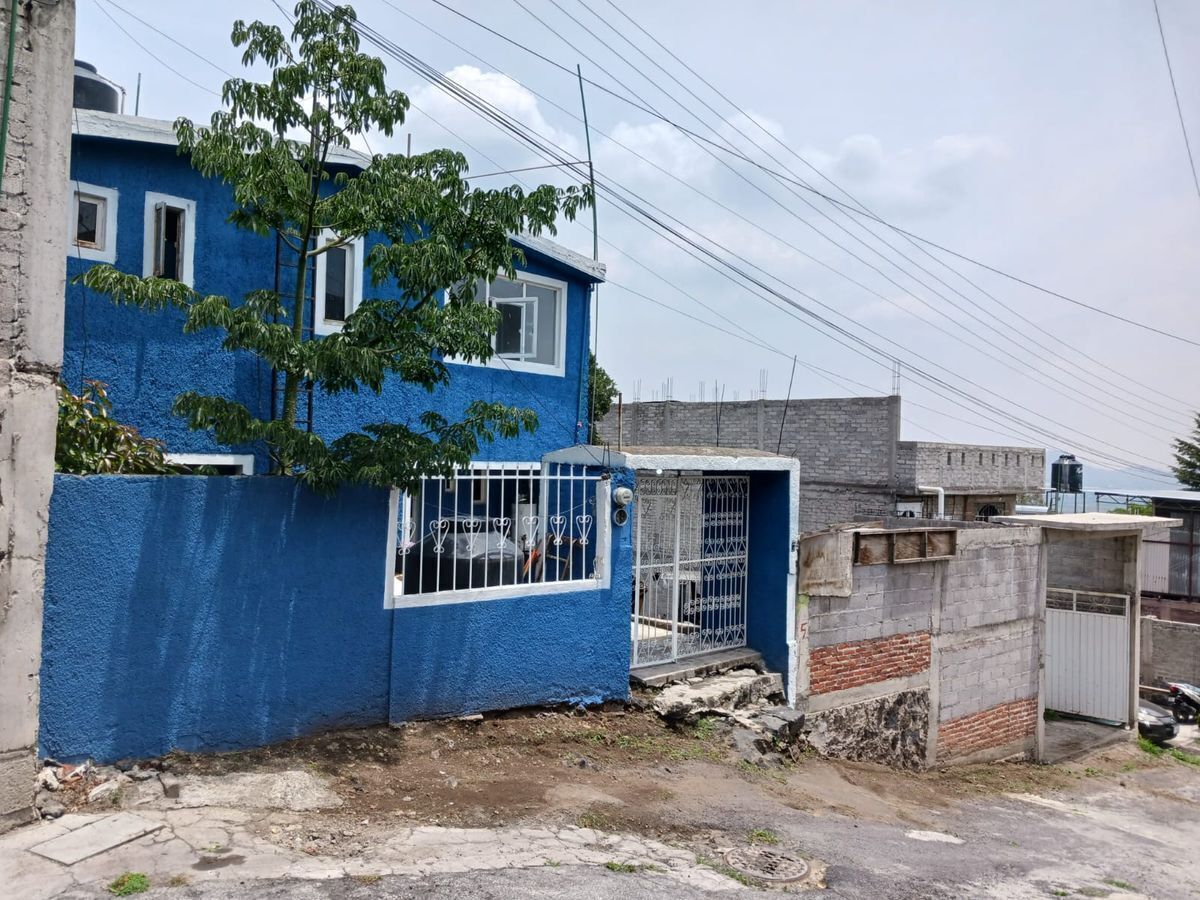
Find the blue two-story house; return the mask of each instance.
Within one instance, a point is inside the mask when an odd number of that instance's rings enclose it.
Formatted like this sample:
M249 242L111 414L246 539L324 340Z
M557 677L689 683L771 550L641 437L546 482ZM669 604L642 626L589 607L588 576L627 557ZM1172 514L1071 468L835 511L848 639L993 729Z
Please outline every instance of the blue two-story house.
M377 421L417 425L421 413L432 409L452 422L462 418L469 402L480 400L533 409L540 421L537 430L483 446L480 459L457 479L431 481L398 510L397 592L413 595L585 577L594 564L595 502L579 478L548 481L540 462L545 454L586 440L590 292L603 278L604 266L539 236L513 236L525 259L514 279L480 280L475 294L502 314L493 341L495 356L487 363L451 363L451 383L431 394L394 376L381 390L328 396L310 389L300 397L299 423L330 441ZM199 174L179 152L172 123L77 108L72 142L70 247L63 378L72 388L91 378L107 383L118 417L165 444L170 461L244 476L267 471L268 461L262 446L223 447L170 412L175 397L190 389L239 401L259 418L276 418L282 401L282 379L254 355L222 349L218 331L184 334L179 310L152 312L118 306L89 290L77 277L100 261L134 274L174 278L201 293L239 298L254 289L273 288L288 295L295 284L294 255L275 238L256 235L226 221L235 204L230 186ZM401 300L401 289L394 281L374 288L363 266L375 238L369 236L318 255L306 292L305 335L317 340L338 330L364 297ZM330 170L352 172L369 160L344 149L331 159ZM463 555L500 557L504 563L462 562ZM404 565L414 549L425 561L418 567Z
M74 390L86 379L106 382L118 418L163 441L172 461L236 477L146 476L59 476L51 506L41 681L41 736L44 753L61 758L113 759L183 749L213 749L265 743L332 726L363 725L550 703L590 703L627 697L630 668L753 647L796 698L793 553L799 502L794 460L726 451L610 450L586 445L590 304L604 266L539 237L512 236L526 258L515 276L477 284L475 297L500 311L493 359L486 364L450 363L450 384L432 394L393 378L379 393L302 394L297 422L329 440L378 422L408 423L430 409L455 422L475 399L533 409L541 422L536 431L482 446L479 457L452 478L428 478L409 494L351 485L326 498L269 472L264 447L223 447L170 412L176 396L190 390L232 398L265 420L282 404L281 379L255 357L222 349L220 332L182 333L183 313L120 307L76 278L101 261L131 273L178 279L201 293L240 298L253 289L294 287L294 270L273 240L238 229L226 220L235 204L229 186L197 173L178 151L172 124L80 108L74 112L63 379ZM374 288L363 270L371 236L318 255L304 327L313 340L335 332L365 297L402 299L396 285ZM331 164L350 173L365 160L343 152Z

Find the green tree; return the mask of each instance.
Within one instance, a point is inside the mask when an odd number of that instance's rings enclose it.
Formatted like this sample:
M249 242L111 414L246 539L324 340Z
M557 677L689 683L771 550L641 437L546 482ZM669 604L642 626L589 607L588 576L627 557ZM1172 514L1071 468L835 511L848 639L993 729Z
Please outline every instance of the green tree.
M1193 490L1200 490L1200 412L1195 416L1193 432L1190 440L1181 438L1174 441L1174 448L1175 464L1171 468L1176 479L1188 489Z
M477 279L512 274L524 255L508 241L512 232L553 233L558 214L572 218L592 200L587 189L471 189L463 177L468 167L463 155L443 149L413 156L379 154L355 174L329 165L331 152L370 132L391 136L410 106L406 95L386 88L383 62L360 52L355 13L348 5L325 10L313 0L299 0L290 41L278 27L260 22L233 24L232 40L247 67L261 62L272 70L268 83L232 78L223 87L223 106L203 128L182 117L174 124L180 147L199 172L231 184L235 204L228 221L261 236L277 235L295 257L298 276L290 297L264 287L250 291L238 304L223 296L204 296L175 281L124 274L109 266L93 267L84 282L115 301L153 311L173 307L185 311L184 332L219 330L226 350L251 352L284 375L283 399L277 418L264 420L236 401L191 390L176 398L173 408L194 429L210 429L221 444L266 443L276 473L296 475L321 491L346 481L413 488L424 475L450 475L486 442L538 427L531 410L478 400L469 404L460 422L426 410L415 423L384 422L327 440L296 426L299 391L308 382L325 395L381 390L386 376L396 376L431 393L450 381L445 359L488 360L498 314L473 298ZM405 301L364 300L335 335L303 339L306 274L319 254L374 232L385 238L366 255L371 285L398 284ZM315 240L325 229L338 237L319 246Z
M170 474L181 470L165 460L164 446L160 441L142 436L135 427L120 422L112 416L112 404L107 395L107 385L98 381L86 381L79 395L74 394L60 382L55 459L56 471L73 474Z
M599 365L594 354L589 352L589 395L588 402L589 442L596 445L600 440L596 426L608 413L617 394L617 384L603 367Z

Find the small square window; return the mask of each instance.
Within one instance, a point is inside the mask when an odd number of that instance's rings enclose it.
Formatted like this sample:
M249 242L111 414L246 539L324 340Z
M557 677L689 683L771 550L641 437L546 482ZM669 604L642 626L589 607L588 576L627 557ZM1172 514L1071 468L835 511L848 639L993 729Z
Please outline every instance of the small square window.
M70 255L77 258L111 263L115 263L117 192L111 189L73 181L70 209L69 229Z
M91 195L77 193L75 197L76 205L76 220L75 243L81 246L96 249L103 249L105 236L105 211L106 201L102 198Z

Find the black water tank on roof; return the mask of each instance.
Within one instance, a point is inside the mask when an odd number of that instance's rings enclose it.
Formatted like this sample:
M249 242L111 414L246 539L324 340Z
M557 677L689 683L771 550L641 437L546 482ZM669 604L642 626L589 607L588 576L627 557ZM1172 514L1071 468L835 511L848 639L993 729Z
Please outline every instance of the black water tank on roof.
M73 107L80 109L85 109L116 113L121 111L121 92L119 87L98 74L95 65L75 59L74 74Z
M1083 467L1073 455L1063 454L1052 464L1051 479L1051 488L1061 493L1079 493L1083 491Z

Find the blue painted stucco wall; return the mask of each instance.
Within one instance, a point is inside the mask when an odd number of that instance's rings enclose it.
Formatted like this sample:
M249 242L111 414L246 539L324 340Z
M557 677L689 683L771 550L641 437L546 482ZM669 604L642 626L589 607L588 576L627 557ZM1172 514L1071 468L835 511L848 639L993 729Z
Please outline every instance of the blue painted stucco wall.
M217 332L187 335L181 333L182 314L175 310L156 313L117 307L107 298L69 281L67 286L63 376L69 386L78 387L84 378L108 382L116 414L148 435L165 440L169 452L256 452L254 447L227 448L216 444L208 432L193 432L169 411L174 398L185 390L200 390L236 399L264 418L270 409L270 372L250 355L222 350ZM568 282L565 376L513 372L504 368L451 364L451 383L431 394L392 378L380 395L364 393L314 397L314 428L329 440L374 422L418 422L419 414L432 408L454 421L470 401L482 399L533 409L541 421L537 432L482 447L479 460L534 460L555 449L574 444L583 435L579 421L586 395L590 289L584 278L550 259L530 251L523 270ZM173 147L76 136L72 145L71 178L118 191L117 269L142 274L145 193L158 192L196 201L194 286L200 293L225 295L236 301L252 289L271 288L274 278L274 241L236 229L225 221L233 206L231 189L216 179L203 179ZM371 288L369 270L365 275L364 298L398 299L401 293L395 284ZM68 255L68 279L73 279L95 263ZM265 457L259 452L258 467L265 466Z
M633 546L629 526L612 528L611 584L602 589L406 609L385 609L389 505L386 491L350 487L327 499L289 479L269 477L133 476L57 476L51 505L45 588L40 737L42 754L69 761L90 756L100 761L157 755L172 749L219 750L260 745L332 727L357 726L558 702L591 703L627 697ZM633 486L632 472L613 471L613 484Z
M347 488L330 498L319 497L288 478L57 476L52 499L46 567L40 737L43 754L66 760L90 756L100 760L159 754L173 748L213 750L264 744L326 727L379 723L387 718L391 616L384 609L386 538L390 523L387 491Z
M749 536L747 590L747 644L761 654L769 670L787 675L789 663L787 615L790 603L794 602L787 589L791 550L790 471L750 472Z
M563 703L596 703L609 699L624 699L628 693L630 657L629 619L633 592L632 527L612 525L611 582L608 589L396 610L390 719L394 722L532 705ZM626 469L611 472L611 487L634 486L634 473ZM611 507L596 514L612 516Z

